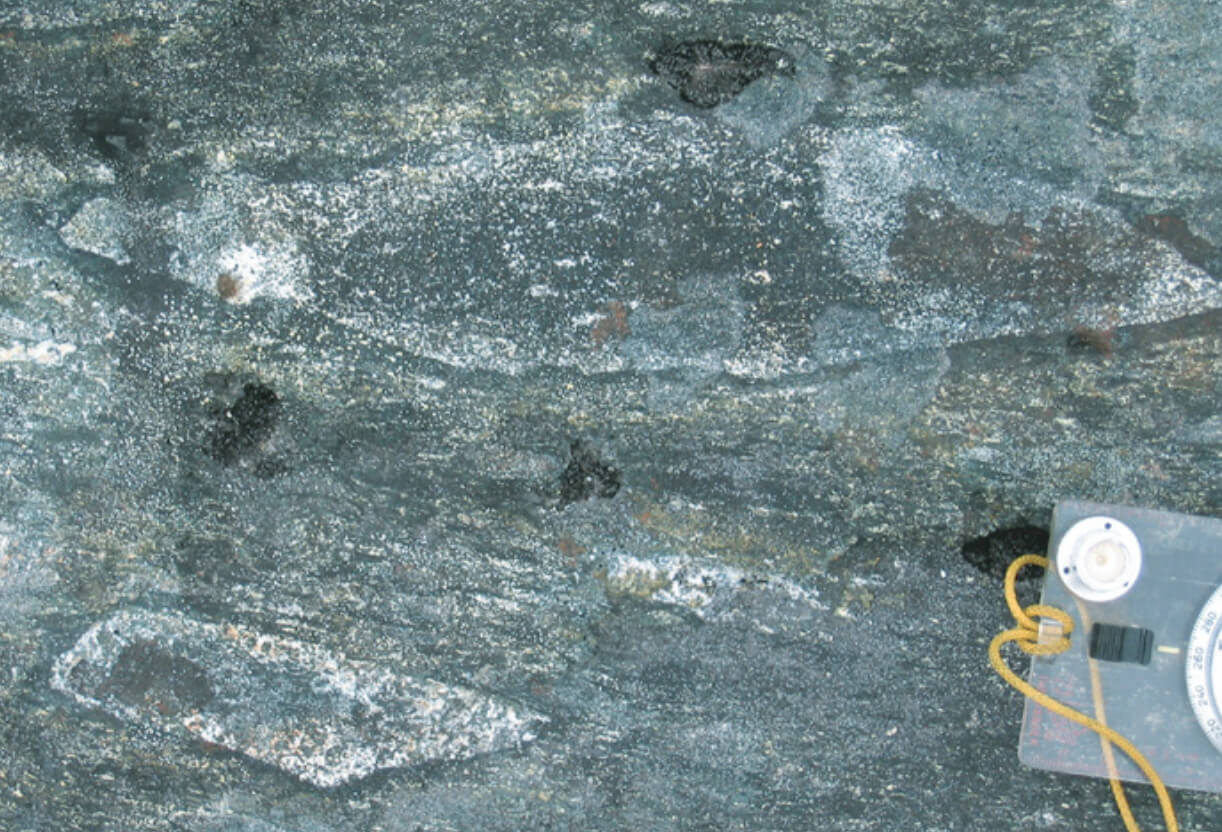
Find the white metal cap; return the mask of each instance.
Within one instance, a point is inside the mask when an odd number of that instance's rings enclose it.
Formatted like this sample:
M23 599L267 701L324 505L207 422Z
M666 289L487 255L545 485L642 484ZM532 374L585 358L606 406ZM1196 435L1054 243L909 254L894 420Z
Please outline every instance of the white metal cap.
M1084 600L1100 602L1113 600L1122 596L1133 587L1141 570L1142 560L1141 546L1132 531L1117 519L1097 515L1080 521L1069 529L1058 544L1056 557L1058 573L1069 591Z

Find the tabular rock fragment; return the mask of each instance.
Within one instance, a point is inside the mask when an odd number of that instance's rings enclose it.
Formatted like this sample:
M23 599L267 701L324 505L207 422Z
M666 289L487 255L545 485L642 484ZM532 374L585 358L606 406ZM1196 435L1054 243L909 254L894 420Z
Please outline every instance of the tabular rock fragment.
M127 610L93 626L55 664L51 685L86 705L127 721L154 724L167 734L198 738L273 765L319 787L335 786L382 769L407 766L431 760L464 758L533 741L535 728L548 720L476 691L397 674L383 668L347 659L318 646L238 627L198 621L174 614Z
M131 262L122 242L127 226L127 216L121 204L111 199L101 197L90 200L82 205L80 209L59 231L60 238L69 247L109 259L118 265L126 265Z

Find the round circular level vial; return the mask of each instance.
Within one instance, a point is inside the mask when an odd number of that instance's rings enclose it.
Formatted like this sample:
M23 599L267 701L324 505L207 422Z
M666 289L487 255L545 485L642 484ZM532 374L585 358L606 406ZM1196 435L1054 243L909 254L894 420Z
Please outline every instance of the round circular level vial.
M1058 573L1069 591L1084 600L1098 602L1114 600L1128 592L1136 582L1141 569L1142 559L1141 546L1132 531L1118 520L1104 516L1095 516L1078 521L1065 534L1058 545L1056 558Z
M1222 753L1222 655L1222 587L1218 587L1200 612L1193 627L1188 644L1186 663L1186 681L1188 694L1198 723L1215 747Z

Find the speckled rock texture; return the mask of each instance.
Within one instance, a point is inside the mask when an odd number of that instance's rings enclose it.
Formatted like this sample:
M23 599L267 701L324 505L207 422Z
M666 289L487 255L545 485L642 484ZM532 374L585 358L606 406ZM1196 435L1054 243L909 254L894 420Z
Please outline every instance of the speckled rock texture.
M508 830L1117 830L1107 783L1022 768L1016 758L1022 700L989 670L984 647L1008 623L999 570L1016 553L1044 546L1054 502L1069 497L1222 516L1222 206L1218 2L979 1L379 3L362 0L0 2L0 827L6 830L248 832ZM1176 792L1183 830L1217 829L1219 797ZM1159 828L1149 789L1130 789L1143 828Z

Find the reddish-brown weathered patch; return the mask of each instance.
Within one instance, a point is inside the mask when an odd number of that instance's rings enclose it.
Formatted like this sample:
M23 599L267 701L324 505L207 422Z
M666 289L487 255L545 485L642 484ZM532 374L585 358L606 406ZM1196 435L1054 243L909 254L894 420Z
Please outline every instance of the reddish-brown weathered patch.
M628 321L627 309L624 304L618 301L612 301L605 306L605 315L594 324L591 333L591 339L596 347L600 347L612 337L622 339L631 333Z
M568 536L563 536L556 541L555 546L565 557L565 564L570 568L576 568L578 564L578 557L586 552L586 548L582 546Z
M241 286L239 279L234 275L228 272L223 272L218 275L216 279L216 289L219 296L225 300L233 300L239 293Z
M1125 297L1155 257L1155 250L1144 236L1103 222L1089 214L1053 208L1034 225L1015 212L1000 223L989 223L955 204L947 194L929 189L915 189L906 196L904 225L888 248L898 277L916 284L958 292L975 291L995 300L1015 300L1033 303L1044 309L1065 308L1072 320L1075 307L1117 302Z
M1083 325L1079 325L1073 329L1067 341L1067 346L1072 349L1079 349L1092 350L1104 356L1112 356L1115 334L1115 327L1095 328Z

